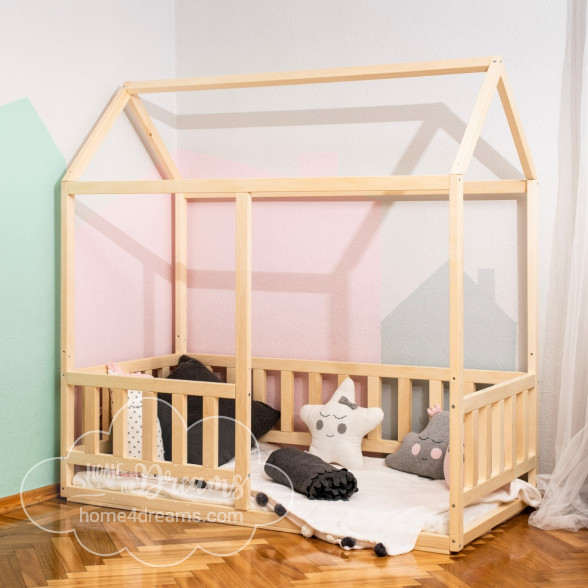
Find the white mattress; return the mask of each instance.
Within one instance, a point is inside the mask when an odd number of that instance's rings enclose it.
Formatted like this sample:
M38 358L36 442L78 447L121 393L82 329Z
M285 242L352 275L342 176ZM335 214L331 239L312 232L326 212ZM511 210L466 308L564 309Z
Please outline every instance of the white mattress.
M412 550L421 531L448 534L448 520L449 490L444 481L427 479L388 468L382 458L364 457L364 469L352 471L357 478L359 491L348 501L312 501L288 488L272 481L264 472L263 466L269 454L278 446L260 442L260 447L252 450L252 467L251 484L252 490L251 509L266 510L279 502L287 509L289 518L299 526L305 536L315 536L336 544L344 537L354 537L358 548L383 543L389 555L394 555ZM209 487L202 489L193 485L159 477L119 476L109 470L98 473L88 471L76 473L73 482L75 486L120 491L137 495L166 497L194 502L233 505L230 489ZM538 506L541 494L533 487L518 479L510 484L489 495L481 502L468 506L464 514L464 525L468 524L500 504L519 497L532 506ZM254 497L259 491L267 494L270 500L268 507L262 508L256 504ZM222 468L234 468L234 462L228 462Z

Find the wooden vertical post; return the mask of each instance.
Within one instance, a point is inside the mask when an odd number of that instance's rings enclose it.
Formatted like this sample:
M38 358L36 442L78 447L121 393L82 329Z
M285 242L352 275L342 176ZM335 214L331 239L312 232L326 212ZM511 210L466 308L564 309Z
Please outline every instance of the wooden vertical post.
M74 231L75 209L75 196L67 193L62 187L61 198L61 331L61 439L61 456L65 457L73 446L74 440L74 386L66 384L66 373L74 367ZM75 467L62 460L60 473L61 493L65 494L67 487L72 485Z
M187 203L182 193L173 195L174 201L174 225L175 229L174 234L174 345L175 353L182 354L187 352Z
M235 439L236 445L235 474L238 486L235 497L235 507L242 510L248 510L250 505L251 411L251 290L252 280L251 237L252 213L251 209L252 199L250 193L238 193L236 197L236 327L235 380L236 390L235 413L237 422Z
M538 338L538 276L537 253L536 216L537 180L528 180L527 185L527 327L528 331L527 350L528 355L527 372L535 375L537 379L539 345ZM538 460L538 386L536 380L535 386L528 391L529 426L528 431L528 455L534 455ZM536 485L537 465L528 474L529 483Z
M463 403L464 321L464 299L463 288L464 254L463 201L463 176L452 173L449 177L449 246L450 292L449 320L450 324L450 351L449 355L450 371L449 391L450 419L450 515L449 535L451 551L460 551L463 546L463 445L464 433L463 429L464 415Z

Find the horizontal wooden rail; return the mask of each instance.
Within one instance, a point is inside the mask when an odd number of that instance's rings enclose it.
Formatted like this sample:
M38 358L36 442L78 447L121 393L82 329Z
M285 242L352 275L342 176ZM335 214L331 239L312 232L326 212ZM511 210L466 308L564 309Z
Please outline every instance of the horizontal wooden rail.
M129 390L138 390L152 392L223 398L235 398L235 388L234 384L203 382L174 379L149 378L149 379L132 376L100 375L73 371L66 374L66 381L68 385L85 386Z
M409 378L413 379L449 381L449 368L421 366L400 366L389 364L370 364L332 361L253 357L252 362L252 369L281 371L286 370L300 373L345 374L352 376L372 376L386 378ZM464 373L464 382L473 383L498 384L527 374L519 372L466 369ZM147 371L177 365L180 354L162 356L119 362L119 366L128 371ZM235 357L230 355L188 353L187 355L199 359L204 365L222 368L235 368ZM100 365L76 370L69 373L79 375L105 375L105 365ZM93 383L77 384L100 387L113 387L110 383L104 386ZM137 389L137 383L134 379L132 389ZM142 389L150 389L142 384Z
M311 442L311 435L309 432L297 431L287 431L271 430L258 440L273 443L280 443L304 446L309 446ZM391 453L396 451L400 446L400 442L394 440L380 439L381 440L370 439L366 437L362 441L362 450L372 452Z
M398 176L358 177L341 178L283 178L261 179L157 180L123 181L67 182L66 190L71 194L144 194L148 193L165 194L177 193L184 188L184 197L188 200L221 199L234 199L236 190L240 188L252 194L253 199L293 199L310 198L343 199L385 197L432 199L444 200L448 198L448 190L445 186L445 176ZM464 194L469 199L498 199L505 196L511 198L526 194L525 180L497 180L495 181L464 182Z
M464 413L468 413L510 397L535 386L535 374L525 374L504 382L499 383L483 390L468 395L464 401Z
M478 537L480 537L490 531L499 524L509 519L525 509L527 506L522 500L517 498L511 503L502 504L486 514L476 519L464 528L464 545L469 543Z
M129 94L212 90L307 84L360 81L384 79L486 72L493 57L477 58L459 59L365 66L252 74L244 74L191 78L126 82L125 87Z
M69 485L62 492L62 496L67 497L68 501L86 504L92 504L114 508L130 510L135 510L139 507L147 512L159 512L164 514L179 513L196 521L202 520L207 521L206 515L215 513L215 523L237 524L242 526L257 527L263 525L272 530L299 533L301 528L287 518L280 519L273 511L250 510L246 511L235 511L234 506L209 503L200 503L206 505L204 512L205 516L199 515L198 511L189 508L190 503L182 500L158 496L142 497L133 494L111 490L78 487ZM122 585L129 585L129 580Z
M171 354L167 355L117 362L117 365L129 373L148 371L177 365L181 354ZM107 373L106 368L106 364L99 364L99 365L82 368L76 368L75 372L82 373L86 373L103 374Z
M389 190L448 190L449 183L448 175L409 175L407 176L362 176L340 177L288 178L203 179L179 179L128 181L80 181L66 182L65 190L69 194L144 194L199 193L211 195L215 193L222 193L225 198L227 193L235 193L307 191L318 192Z
M464 507L475 502L476 502L489 493L503 486L509 482L530 471L536 466L536 457L532 456L517 464L513 467L498 474L494 475L487 480L480 483L472 488L464 488Z
M123 471L138 471L142 467L144 472L152 474L167 475L178 478L185 477L192 479L210 480L215 478L225 481L231 486L235 480L234 471L230 469L210 468L192 464L178 464L167 461L155 461L102 454L90 454L80 451L76 448L68 453L65 459L69 464L91 467L98 467Z
M380 198L407 199L429 201L448 200L448 191L444 189L421 189L417 190L351 190L330 192L324 191L301 191L251 192L252 198L256 200L315 199L342 200ZM464 196L466 200L487 200L514 199L526 193L526 180L495 180L493 181L473 181L464 183ZM202 193L198 194L184 194L185 200L235 199L234 193L228 192L218 192L213 194Z
M421 380L434 380L449 381L449 368L444 368L421 366L406 366L402 365L358 363L316 360L303 360L293 359L252 357L252 369L281 371L286 370L301 373L336 374L345 374L351 376L372 376L386 378L407 378ZM494 384L506 381L525 374L519 372L466 369L464 373L464 383ZM235 364L235 356L194 353L188 353L189 356L197 358L206 365L232 368Z
M300 373L343 374L350 376L375 376L385 378L394 378L403 377L415 379L445 379L449 377L448 369L443 368L412 366L403 366L384 364L375 364L310 360L263 358L252 358L252 364L253 368L277 371L287 370Z

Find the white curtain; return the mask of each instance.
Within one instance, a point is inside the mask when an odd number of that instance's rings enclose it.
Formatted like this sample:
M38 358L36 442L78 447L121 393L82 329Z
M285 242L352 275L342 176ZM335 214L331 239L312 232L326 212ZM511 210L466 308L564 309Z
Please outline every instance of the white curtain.
M568 29L562 99L560 175L549 302L551 308L546 326L545 367L543 372L541 398L545 397L548 409L553 408L555 435L546 449L546 458L555 462L553 473L539 477L539 484L545 491L542 505L529 519L530 524L546 529L562 529L577 530L588 525L588 209L588 48L586 44L586 0L568 0Z

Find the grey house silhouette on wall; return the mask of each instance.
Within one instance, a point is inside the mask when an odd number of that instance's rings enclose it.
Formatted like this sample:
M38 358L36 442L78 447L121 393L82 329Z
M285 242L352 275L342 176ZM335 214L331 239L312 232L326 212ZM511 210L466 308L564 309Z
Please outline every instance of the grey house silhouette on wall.
M408 297L383 319L381 326L382 350L382 363L444 367L449 366L449 265L447 261L442 265ZM477 283L464 273L464 363L466 368L513 371L516 365L517 323L495 303L494 269L479 269Z

